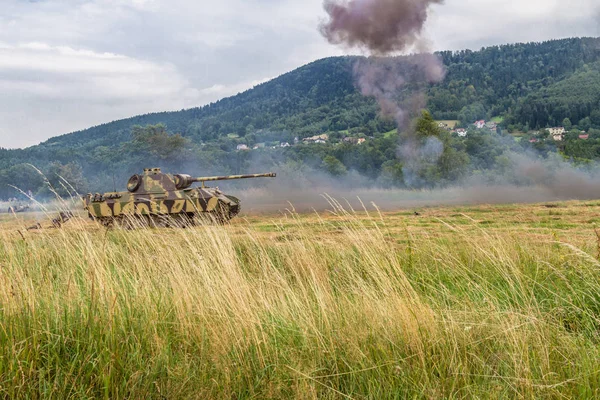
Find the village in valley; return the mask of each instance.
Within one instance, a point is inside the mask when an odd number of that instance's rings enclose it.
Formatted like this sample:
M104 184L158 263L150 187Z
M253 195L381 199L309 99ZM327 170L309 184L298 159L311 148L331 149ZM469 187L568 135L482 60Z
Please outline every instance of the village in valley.
M513 129L503 129L500 125L502 119L496 118L496 120L489 121L483 120L478 120L470 124L465 127L459 128L460 121L456 120L436 121L439 128L447 131L457 138L466 138L472 133L509 134L518 142L525 140L532 144L548 141L558 142L562 142L567 139L572 140L588 140L590 137L590 133L584 130L579 130L572 126L568 122L568 129L563 126L554 127L538 130L529 130L526 132ZM304 138L294 137L294 141L270 142L263 142L252 145L241 143L237 145L236 151L246 151L266 149L288 148L296 145L325 144L342 145L340 144L361 145L367 141L375 137L362 134L356 135L346 135L347 131L332 134L326 133ZM385 135L398 134L395 130Z
M564 120L565 126L550 127L545 129L521 131L512 128L506 129L501 128L498 122L494 121L478 120L464 128L456 128L460 121L438 121L438 127L448 131L458 138L467 138L470 133L481 131L496 134L509 134L518 142L525 140L532 144L546 142L559 142L575 140L586 140L590 139L593 129L584 130L586 129L579 130L577 126L572 126L569 120Z
M295 137L292 143L287 142L271 143L257 143L252 146L245 144L238 144L236 148L237 151L246 151L264 149L270 149L285 148L300 144L325 144L330 143L330 134L322 134L302 139ZM354 145L360 145L366 142L368 137L345 136L338 140L336 138L336 144L346 143Z

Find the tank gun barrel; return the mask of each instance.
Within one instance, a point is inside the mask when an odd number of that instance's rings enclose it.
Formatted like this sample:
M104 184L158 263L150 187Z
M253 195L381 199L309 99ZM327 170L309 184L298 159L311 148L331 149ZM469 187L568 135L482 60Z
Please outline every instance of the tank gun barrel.
M194 183L202 183L203 187L205 182L214 181L247 179L269 177L273 178L276 177L276 173L265 173L263 174L234 175L228 176L223 176L201 177L192 177L188 175L175 175L175 182L178 189L182 189L190 187Z
M255 178L272 177L276 177L276 173L266 173L264 174L257 174L239 175L223 176L203 177L193 178L193 182L205 182L212 181L229 180L248 179Z

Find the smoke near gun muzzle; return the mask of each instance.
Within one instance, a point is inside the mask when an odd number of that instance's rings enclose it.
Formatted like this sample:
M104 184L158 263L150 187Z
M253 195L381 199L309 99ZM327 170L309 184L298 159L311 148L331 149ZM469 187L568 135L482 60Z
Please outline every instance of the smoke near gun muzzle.
M351 47L358 47L366 49L372 54L381 55L402 51L419 44L424 25L428 17L429 9L432 4L440 4L444 0L352 0L348 1L332 0L325 0L324 8L329 16L329 20L321 25L320 30L331 44L341 44Z

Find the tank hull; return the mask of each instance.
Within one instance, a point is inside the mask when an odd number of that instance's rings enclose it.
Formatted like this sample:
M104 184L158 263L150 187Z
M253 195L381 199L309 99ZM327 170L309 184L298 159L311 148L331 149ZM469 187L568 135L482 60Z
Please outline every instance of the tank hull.
M216 188L196 188L192 189L168 191L162 193L141 193L119 192L84 196L84 203L90 217L106 226L120 225L129 228L151 226L183 226L206 222L225 223L237 215L240 211L240 200L234 197L226 195Z

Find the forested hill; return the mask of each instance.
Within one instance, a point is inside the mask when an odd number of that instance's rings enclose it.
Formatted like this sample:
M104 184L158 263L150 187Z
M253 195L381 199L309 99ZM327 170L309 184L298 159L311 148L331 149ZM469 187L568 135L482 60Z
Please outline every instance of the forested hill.
M335 57L316 61L245 92L201 108L143 115L98 126L82 131L53 138L37 146L21 150L0 150L0 198L6 195L5 185L22 183L24 178L16 179L15 170L21 163L33 163L43 169L69 167L79 169L92 188L105 184L114 171L125 171L124 175L148 162L170 166L169 146L181 152L176 161L186 160L200 169L212 169L224 172L238 172L249 165L249 155L231 157L238 145L274 144L326 133L330 135L332 143L345 137L363 136L385 141L390 137L384 135L394 129L393 122L380 119L375 101L361 95L354 86L353 70L357 57ZM448 71L444 82L428 87L428 108L436 120L458 120L465 127L479 119L497 118L504 130L525 132L560 125L568 118L572 125L584 130L600 128L600 38L582 38L549 41L542 43L516 44L484 48L478 51L439 52ZM310 151L311 164L320 166L326 156L332 156L342 163L346 170L356 170L369 176L379 176L385 163L395 161L395 153L383 151L381 147L358 164L342 154L326 154L325 150ZM182 136L171 136L172 141L160 141L159 136L134 137L131 127L160 124L164 124L168 133ZM280 163L292 159L297 162L307 162L300 145L277 151L285 154L277 157ZM164 153L149 150L153 140L163 147ZM388 143L378 142L380 146L390 147Z
M600 108L599 81L590 75L590 68L597 74L600 68L592 64L600 59L600 40L584 38L489 47L478 51L440 52L449 73L444 82L431 88L429 94L429 107L435 118L451 120L465 118L468 124L472 119L506 115L513 124L534 124L531 129L560 124L566 116L576 123ZM288 130L302 136L362 126L367 127L374 118L371 101L357 97L352 74L355 57L339 57L319 60L245 92L204 107L181 111L150 114L114 122L49 140L46 145L108 145L128 138L130 126L163 123L169 130L198 141L213 140L221 136L233 133L241 136L260 129ZM531 103L536 108L539 97L551 101L543 115L531 115ZM587 74L591 81L580 84L579 76Z
M221 136L234 133L241 136L262 129L285 130L302 130L308 133L321 132L322 126L309 128L303 114L312 112L325 104L334 104L337 113L351 106L347 101L346 96L356 94L352 78L353 57L338 57L319 60L240 94L224 99L201 108L195 108L187 110L149 114L109 123L86 130L50 139L46 144L82 145L99 139L101 145L110 145L113 140L119 141L127 137L131 126L164 123L170 131L180 133L184 136L199 142L215 140ZM319 119L331 117L319 113Z

